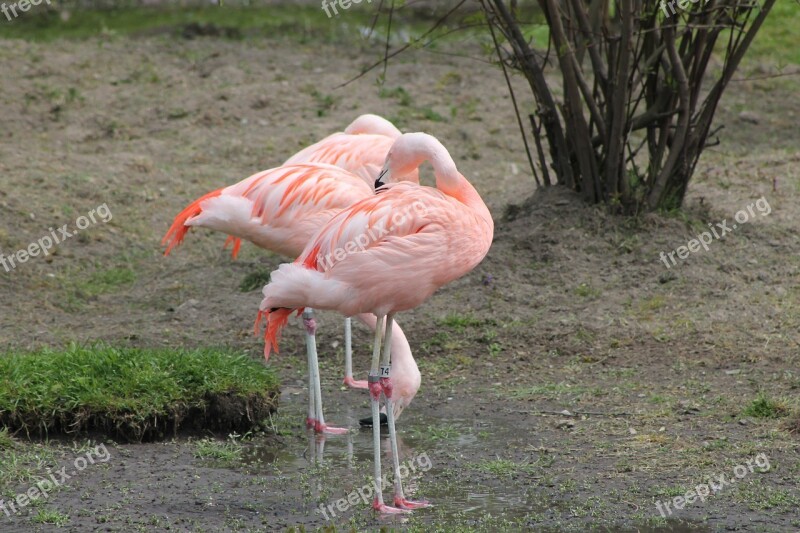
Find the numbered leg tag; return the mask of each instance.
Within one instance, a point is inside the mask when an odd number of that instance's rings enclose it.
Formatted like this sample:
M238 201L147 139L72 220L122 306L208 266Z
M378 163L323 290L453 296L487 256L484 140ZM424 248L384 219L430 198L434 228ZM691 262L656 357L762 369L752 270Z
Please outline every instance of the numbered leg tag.
M380 377L383 378L388 378L390 374L390 366L381 366L380 371Z

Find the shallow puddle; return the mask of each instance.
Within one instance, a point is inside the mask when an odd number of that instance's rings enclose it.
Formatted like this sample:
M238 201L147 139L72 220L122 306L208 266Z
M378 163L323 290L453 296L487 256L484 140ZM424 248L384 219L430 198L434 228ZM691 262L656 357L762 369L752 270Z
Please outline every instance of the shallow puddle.
M526 516L539 516L545 519L558 516L573 502L567 501L552 502L539 499L541 492L534 486L494 479L488 484L458 477L459 462L468 463L504 456L509 439L518 429L485 422L477 424L471 420L451 419L443 426L441 420L414 416L402 418L398 426L398 446L401 464L407 468L403 479L407 498L414 499L418 494L431 502L434 507L413 512L413 524L426 523L428 518L435 516L437 526L448 523L454 527L481 523L487 516L500 517L513 523L525 523ZM266 470L278 471L285 476L308 476L315 505L331 505L334 513L336 501L365 488L373 467L372 432L370 428L360 428L340 436L320 436L307 431L305 439L288 438L281 444L254 444L246 456L246 461L261 464ZM682 533L710 531L707 526L669 519L666 524L655 527L648 525L612 528L605 523L592 528L601 531L636 531L644 533ZM337 414L335 423L357 429L359 420L367 414L366 409L345 408ZM391 468L390 445L386 428L382 428L382 463L384 475ZM335 521L346 521L357 513L369 513L363 501L336 515ZM296 397L281 407L294 412L301 408ZM408 518L386 517L379 521L398 524L406 522ZM384 498L390 503L392 486L384 486ZM310 513L319 513L318 509L312 507ZM559 529L536 529L546 531Z

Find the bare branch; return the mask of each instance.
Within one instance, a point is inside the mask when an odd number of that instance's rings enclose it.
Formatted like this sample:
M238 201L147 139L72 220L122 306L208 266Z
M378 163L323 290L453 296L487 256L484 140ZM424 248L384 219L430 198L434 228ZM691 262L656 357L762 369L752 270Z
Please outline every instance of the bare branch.
M679 110L678 125L670 149L669 155L654 184L648 198L649 205L653 208L659 205L668 179L675 171L676 166L684 155L683 146L689 131L689 125L691 116L688 80L681 58L678 53L675 41L675 25L664 27L663 33L667 51L672 67L673 74L678 84L679 104ZM687 163L683 160L682 164Z
M495 34L493 20L487 20L490 32L507 85L512 102L529 163L536 182L538 186L542 185L537 172L532 158L525 131L522 121L511 81L507 71L505 62L502 56L500 46ZM480 1L488 17L489 13L489 9L484 0Z

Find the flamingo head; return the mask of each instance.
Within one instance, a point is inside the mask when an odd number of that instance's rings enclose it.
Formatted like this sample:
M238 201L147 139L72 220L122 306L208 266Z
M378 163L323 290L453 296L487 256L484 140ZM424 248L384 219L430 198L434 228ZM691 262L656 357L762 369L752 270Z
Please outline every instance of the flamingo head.
M375 183L376 189L388 183L399 181L414 181L411 176L416 176L418 181L418 169L425 161L430 161L434 169L435 174L445 174L458 173L455 164L444 146L433 136L420 132L403 134L395 141L388 153L383 167Z

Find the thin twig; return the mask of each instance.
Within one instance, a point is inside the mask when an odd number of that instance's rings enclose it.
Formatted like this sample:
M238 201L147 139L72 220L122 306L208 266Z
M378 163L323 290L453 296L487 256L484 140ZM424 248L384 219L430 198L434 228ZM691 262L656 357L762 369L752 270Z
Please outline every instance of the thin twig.
M390 8L387 26L387 33L385 47L385 52L383 69L382 76L382 81L385 82L386 78L386 74L388 66L388 57L390 46L390 42L392 22L394 10L394 0L392 2Z
M529 114L529 120L530 120L539 158L541 167L543 172L543 178L546 185L550 187L551 183L548 167L546 163L545 154L541 141L541 134L542 120L537 125L534 114Z
M434 32L440 26L459 8L468 0L462 0L449 11L435 22L433 26L419 37L410 42L393 52L385 55L385 57L369 66L359 74L345 82L333 88L338 89L346 86L364 76L375 68L379 66L394 57L421 41L427 36Z
M380 0L380 2L376 9L375 14L372 20L367 36L369 38L371 38L378 20L383 4L384 0Z
M506 65L501 53L501 49L494 30L494 25L492 21L488 19L490 13L484 0L481 0L481 4L487 16L487 22L498 57L508 88L515 112L515 113L529 163L531 169L538 187L542 186L540 179L535 167L528 143L527 138L519 110L511 81L507 71ZM494 18L494 13L492 10L492 15Z

